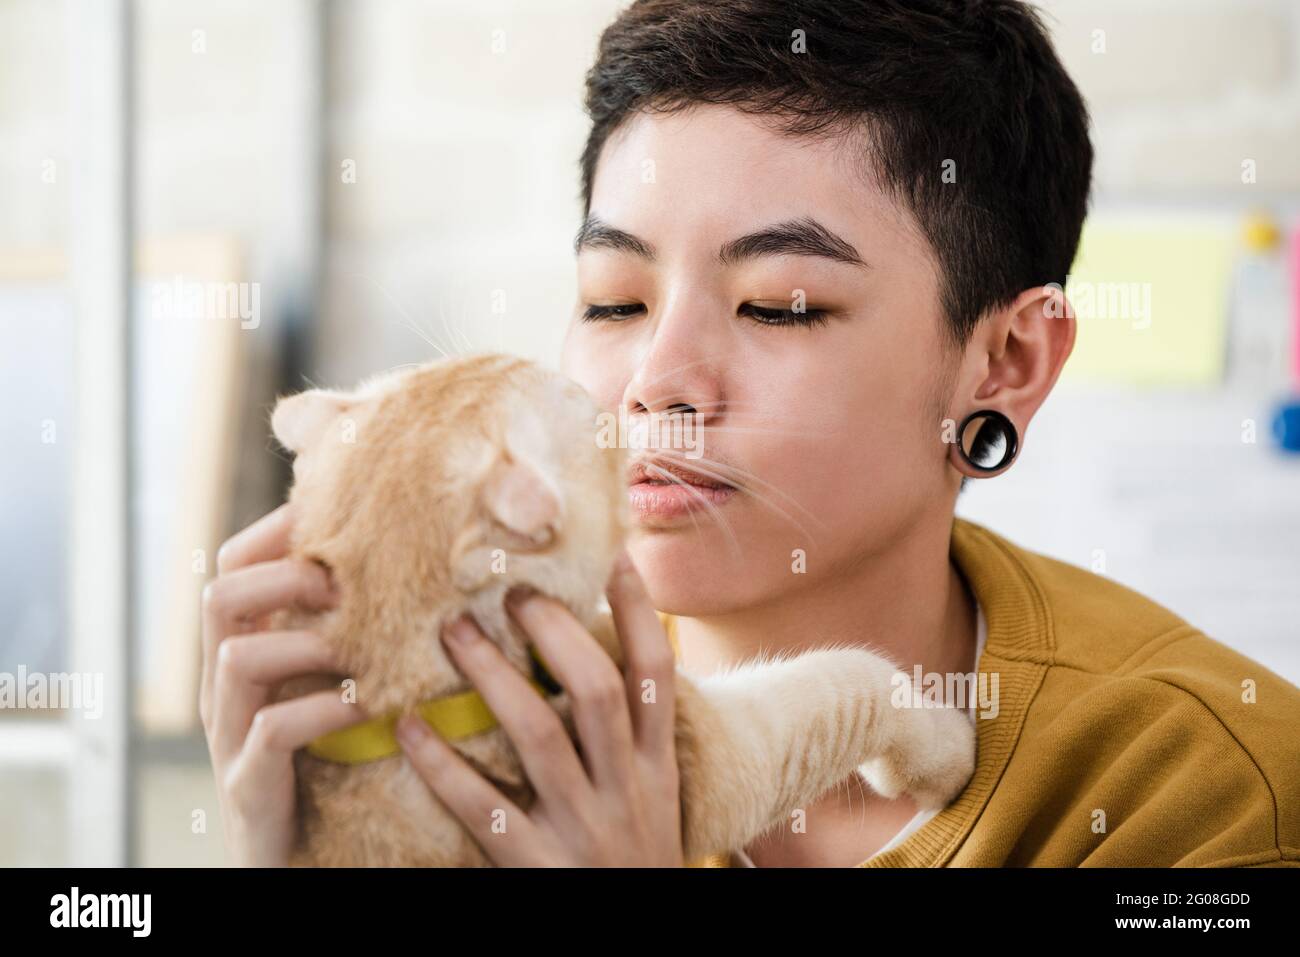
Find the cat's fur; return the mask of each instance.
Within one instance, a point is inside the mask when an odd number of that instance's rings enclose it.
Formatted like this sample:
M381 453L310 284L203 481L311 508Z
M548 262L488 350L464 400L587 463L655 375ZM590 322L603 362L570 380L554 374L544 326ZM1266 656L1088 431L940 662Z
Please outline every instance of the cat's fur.
M438 636L444 622L467 610L516 667L530 670L524 637L502 609L506 589L524 583L563 602L620 664L621 652L602 593L628 527L627 449L596 440L598 411L581 387L534 364L501 355L476 355L394 371L350 393L316 390L280 400L273 417L274 434L295 457L293 555L325 563L342 593L337 608L322 614L283 613L277 627L311 628L332 642L364 708L373 715L409 709L421 701L471 687L449 662ZM965 785L974 767L974 733L959 709L895 708L890 703L895 664L864 648L837 646L741 667L703 679L678 673L676 719L684 851L688 862L743 846L858 771L888 798L909 792L922 807L942 806ZM478 866L489 860L401 755L356 766L329 763L301 751L295 758L301 823L294 865ZM534 797L505 733L499 728L455 743L459 752L525 810ZM330 686L334 678L289 681L277 698ZM569 699L560 694L550 699L572 735Z

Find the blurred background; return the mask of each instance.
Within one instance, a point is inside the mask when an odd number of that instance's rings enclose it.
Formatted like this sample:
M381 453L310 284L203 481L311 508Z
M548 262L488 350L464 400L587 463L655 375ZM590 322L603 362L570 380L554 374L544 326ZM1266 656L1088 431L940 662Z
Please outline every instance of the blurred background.
M370 372L450 351L499 347L554 364L575 293L571 241L580 212L577 160L587 131L580 95L598 36L623 1L278 0L0 0L0 423L4 452L0 476L0 676L87 675L78 708L0 707L0 865L223 864L220 815L197 715L199 597L222 539L282 501L289 470L266 425L275 394L312 385L347 385ZM1044 4L1060 54L1091 106L1097 152L1095 204L1068 288L1079 314L1079 342L1059 385L1029 429L1019 463L996 481L971 483L958 510L1029 547L1131 585L1294 683L1300 683L1300 453L1300 423L1278 412L1300 396L1300 13L1294 0L1065 0Z

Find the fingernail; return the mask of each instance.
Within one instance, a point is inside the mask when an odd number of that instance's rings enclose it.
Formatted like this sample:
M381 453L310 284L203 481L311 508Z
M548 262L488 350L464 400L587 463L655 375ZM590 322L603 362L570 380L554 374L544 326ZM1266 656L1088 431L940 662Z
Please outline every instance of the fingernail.
M506 600L507 607L511 612L515 612L520 609L527 600L536 593L530 586L516 586L507 593Z
M399 720L396 729L399 740L406 745L413 746L423 743L429 732L429 728L423 720L413 715L408 714Z
M449 624L444 632L445 636L458 645L467 645L478 639L478 631L476 626L464 617L459 617Z

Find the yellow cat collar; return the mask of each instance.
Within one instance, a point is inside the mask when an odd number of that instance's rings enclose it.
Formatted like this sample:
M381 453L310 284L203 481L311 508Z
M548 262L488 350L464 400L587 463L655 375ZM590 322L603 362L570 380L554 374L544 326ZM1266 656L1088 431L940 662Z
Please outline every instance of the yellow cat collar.
M352 765L366 763L394 756L402 751L394 730L402 712L395 712L321 736L308 744L306 750L315 757L332 762ZM414 709L437 734L449 741L461 740L494 729L499 723L478 691L469 690L422 702ZM539 694L556 693L562 690L547 670L534 649L530 648L535 665L533 677L528 678L529 683Z

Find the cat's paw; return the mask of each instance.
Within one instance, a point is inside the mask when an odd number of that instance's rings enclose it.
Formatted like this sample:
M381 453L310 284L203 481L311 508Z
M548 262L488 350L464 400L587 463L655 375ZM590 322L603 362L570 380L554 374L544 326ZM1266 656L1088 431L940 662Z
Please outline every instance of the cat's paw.
M911 710L898 725L898 733L881 756L867 761L859 767L859 773L876 792L891 800L906 793L912 797L921 809L935 809L945 807L968 783L975 767L976 735L969 717L959 708L921 708Z

